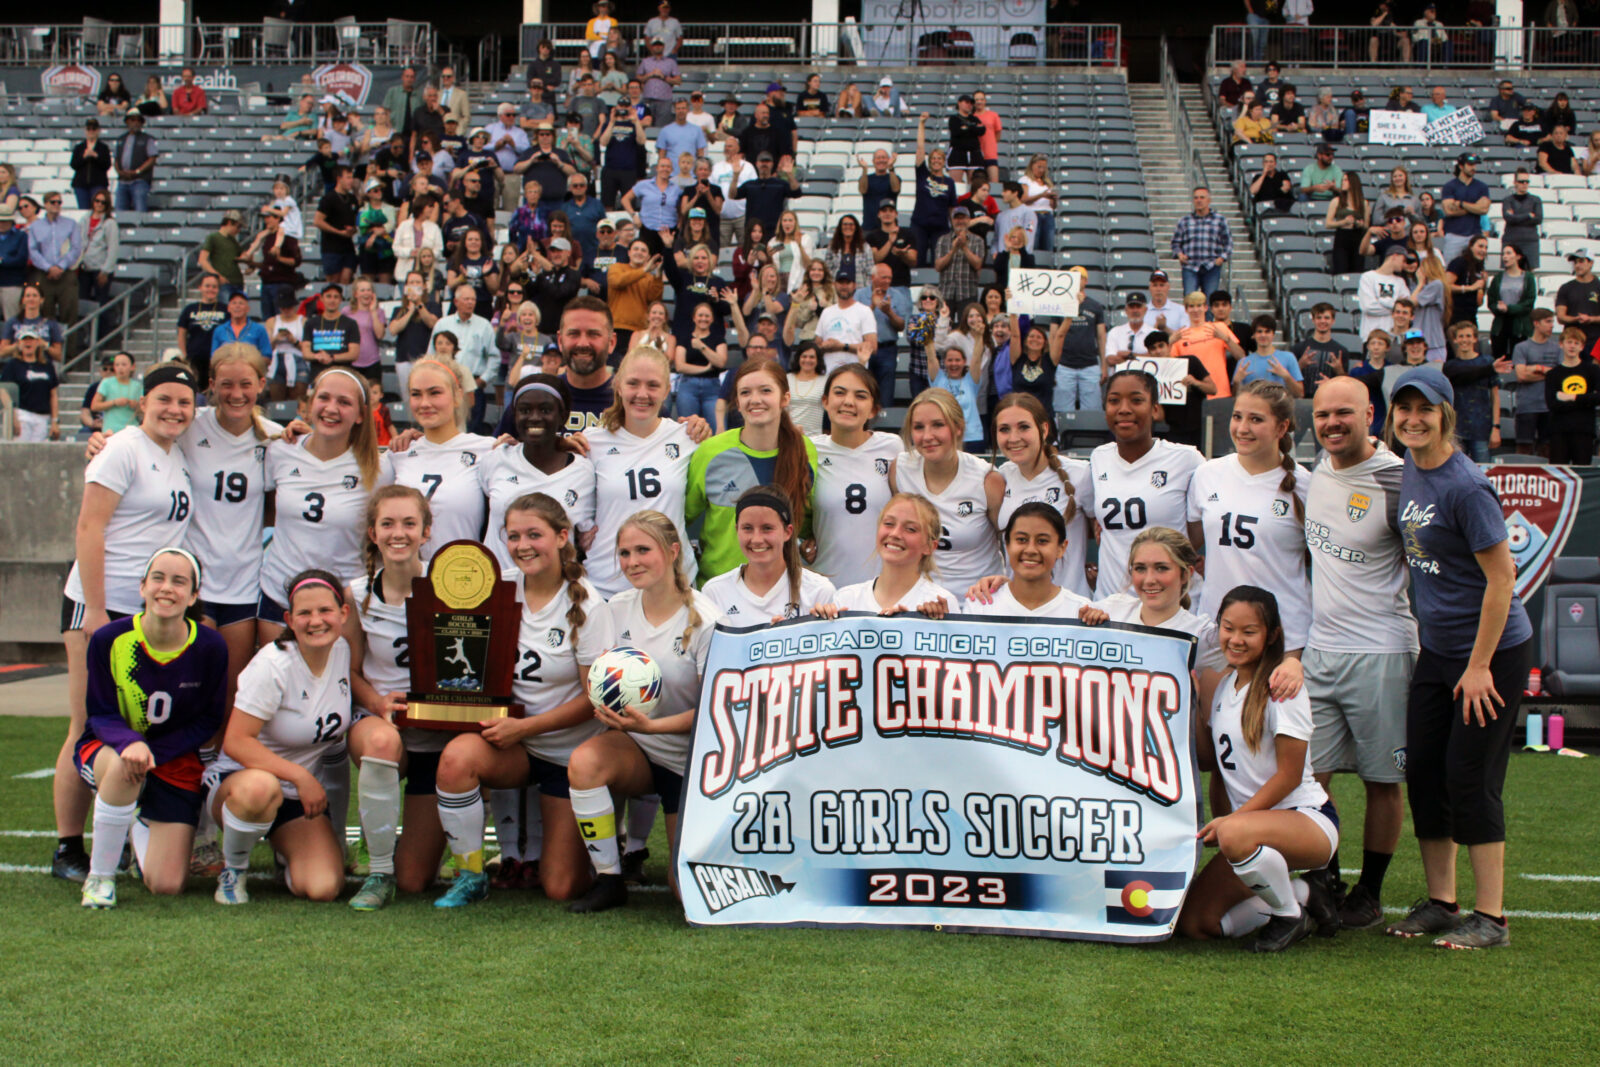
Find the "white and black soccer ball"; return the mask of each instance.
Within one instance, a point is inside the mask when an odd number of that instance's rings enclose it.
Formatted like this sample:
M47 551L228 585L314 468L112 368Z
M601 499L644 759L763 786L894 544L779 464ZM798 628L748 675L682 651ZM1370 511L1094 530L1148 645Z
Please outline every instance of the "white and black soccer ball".
M588 695L593 704L619 714L630 706L649 716L659 700L662 686L662 675L659 667L648 654L634 647L620 646L604 652L590 667L588 677Z

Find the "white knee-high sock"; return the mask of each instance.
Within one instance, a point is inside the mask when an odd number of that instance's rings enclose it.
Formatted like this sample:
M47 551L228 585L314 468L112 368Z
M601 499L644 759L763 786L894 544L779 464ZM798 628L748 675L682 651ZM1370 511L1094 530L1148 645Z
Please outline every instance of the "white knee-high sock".
M1240 880L1267 904L1273 915L1292 917L1299 914L1300 909L1295 897L1286 861L1279 851L1262 845L1246 860L1230 864Z
M483 848L484 806L478 789L460 793L452 793L437 788L436 792L441 825L447 837L450 849L462 870L478 873L483 871Z
M1264 900L1258 896L1252 895L1230 908L1218 921L1224 938L1241 938L1264 926L1269 920L1271 912Z
M248 821L237 815L224 802L222 813L222 845L226 867L241 871L248 868L251 853L254 847L271 828L271 821L257 823Z
M350 762L346 746L341 743L324 755L317 776L327 793L328 815L336 839L343 853L348 857L348 846L346 836L350 794Z
M542 822L541 791L535 786L531 785L521 790L520 823L521 855L524 862L537 862L542 856L543 826Z
M569 793L573 812L590 858L598 874L620 874L622 870L617 842L615 814L609 787L586 789L571 788Z
M134 819L137 802L115 806L96 796L93 808L93 839L90 851L90 875L114 877L129 830Z
M625 851L629 853L646 849L661 801L658 795L630 798L627 803L627 839Z
M369 757L362 761L358 782L358 808L363 832L367 842L371 874L393 874L400 807L399 769L396 762Z
M490 791L490 803L499 851L503 860L515 860L520 862L524 857L520 831L520 819L522 800L520 790L513 789L507 790L495 789Z
M147 823L136 817L130 828L130 838L136 858L142 870L145 868L150 840L150 829Z

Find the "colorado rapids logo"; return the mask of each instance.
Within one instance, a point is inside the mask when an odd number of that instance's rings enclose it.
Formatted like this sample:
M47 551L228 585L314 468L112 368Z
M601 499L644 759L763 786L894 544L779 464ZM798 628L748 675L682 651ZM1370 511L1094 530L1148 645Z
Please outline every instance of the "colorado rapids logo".
M793 889L796 883L784 881L781 877L753 868L690 861L688 865L709 912L715 914L731 906L750 899L773 896Z
M1528 466L1496 466L1484 470L1501 501L1507 530L1508 542L1517 571L1515 591L1524 600L1540 587L1548 575L1554 558L1560 555L1577 517L1581 498L1582 482L1571 471L1560 467Z

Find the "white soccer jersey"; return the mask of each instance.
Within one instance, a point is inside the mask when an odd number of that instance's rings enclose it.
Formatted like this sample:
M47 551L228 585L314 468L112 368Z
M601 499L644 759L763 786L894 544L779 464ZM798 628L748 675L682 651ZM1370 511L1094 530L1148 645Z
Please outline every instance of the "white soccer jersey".
M969 599L961 606L964 612L971 615L1029 617L1078 620L1080 608L1090 604L1089 600L1066 588L1060 588L1056 596L1040 607L1032 609L1026 607L1017 600L1008 585L994 591L992 603L986 604Z
M683 548L683 564L692 585L699 569L684 519L689 461L696 447L683 424L663 418L649 436L641 438L622 428L612 432L600 427L585 432L589 443L589 459L595 470L594 487L595 541L584 562L590 580L608 598L632 588L617 564L616 539L624 522L639 510L658 510L674 522Z
M956 475L941 494L935 495L927 487L923 457L918 452L901 452L895 466L897 486L902 491L918 494L929 500L938 512L941 523L935 561L937 576L944 585L964 590L980 578L1002 573L1004 565L998 533L988 517L985 478L994 468L978 457L967 453L957 453L958 467Z
M1290 494L1279 489L1286 472L1278 466L1258 476L1247 473L1235 453L1205 462L1191 479L1188 501L1188 520L1202 524L1206 577L1196 609L1203 617L1214 618L1227 592L1240 585L1253 585L1271 591L1277 599L1287 650L1304 649L1311 621L1311 587L1307 571L1304 533ZM1293 495L1304 504L1310 481L1310 473L1296 464Z
M193 490L181 449L164 450L140 428L131 427L108 438L103 450L86 466L85 484L97 484L121 496L104 532L104 601L106 609L130 614L143 609L139 588L148 560L158 548L183 545L193 514ZM78 563L74 563L65 584L65 595L75 601L86 604Z
M356 611L365 639L361 675L381 694L396 692L404 694L410 690L408 629L405 603L390 604L382 599L382 570L373 577L370 601L363 609L363 601L367 600L368 582L364 576L351 583L352 609ZM446 731L410 727L401 731L404 746L408 751L441 752L453 735Z
M1098 575L1095 592L1102 597L1126 591L1129 582L1128 565L1132 542L1143 529L1165 527L1182 533L1186 531L1187 495L1191 475L1205 460L1195 448L1157 439L1143 456L1131 463L1122 459L1114 441L1094 448L1090 458L1096 519L1100 527Z
M202 408L179 442L194 485L194 511L185 546L202 562L202 601L211 604L237 605L256 603L261 590L260 571L262 561L266 455L273 444L256 437L253 427L236 436L221 428L215 408ZM267 420L265 427L272 436L282 433L282 427Z
M264 722L258 738L271 753L297 765L316 777L324 754L341 743L352 722L349 644L340 637L333 646L321 676L314 675L306 664L297 645L290 641L284 648L270 642L258 651L239 676L235 708ZM224 753L213 766L217 773L240 769L242 765ZM280 782L285 797L298 798L298 789L291 781Z
M433 444L424 437L417 440L404 452L391 452L395 484L416 488L428 499L432 516L431 534L421 549L421 557L426 563L441 546L459 539L480 540L483 536L487 510L484 492L477 468L494 448L495 438L476 434L460 433L442 444Z
M268 450L265 468L267 489L275 492L275 530L261 565L261 589L269 599L283 605L288 581L307 568L327 569L347 584L364 574L363 551L366 540L366 513L370 492L393 481L393 471L386 452L380 453L379 474L371 487L363 485L359 463L351 448L329 461L320 460L305 447L307 438L292 446L279 445Z
M933 582L926 577L922 577L895 605L914 612L923 604L941 598L945 600L949 613L959 613L963 611L965 606L962 598ZM879 604L874 594L875 579L839 589L833 602L843 611L856 611L878 613L884 610Z
M1213 700L1211 728L1218 763L1232 806L1235 811L1259 792L1278 770L1275 739L1279 735L1309 742L1314 731L1309 698L1304 688L1294 697L1285 701L1267 700L1262 735L1256 751L1252 752L1244 739L1242 713L1249 685L1235 689L1235 674L1230 671L1218 684ZM1315 781L1309 757L1304 762L1300 784L1274 806L1274 810L1298 808L1320 808L1329 799L1322 786Z
M616 644L610 610L590 582L580 579L588 594L582 605L585 620L576 635L570 634L567 613L572 603L566 582L545 605L535 610L523 604L518 641L518 658L513 684L513 698L524 707L529 718L543 714L586 693L588 669L599 655ZM606 728L592 717L576 725L525 737L522 744L530 754L565 767L577 746Z
M682 637L688 625L689 609L685 605L659 626L648 623L642 607L642 592L631 588L612 599L608 604L617 644L640 649L651 657L662 671L662 692L651 718L663 718L699 708L700 689L713 632L721 616L714 601L699 590L690 592L699 620L686 649ZM683 776L690 753L690 732L670 734L628 734L652 762Z
M1398 519L1403 461L1380 443L1373 457L1340 471L1324 458L1312 475L1306 508L1306 542L1312 553L1312 602L1314 609L1307 647L1342 653L1416 652L1419 646L1416 621L1412 615L1407 590L1408 573Z
M1161 623L1157 628L1174 630L1193 635L1197 640L1195 669L1220 671L1226 669L1226 661L1221 651L1215 624L1211 618L1200 616L1180 607L1174 615ZM1117 593L1094 602L1092 606L1106 612L1112 622L1146 625L1141 617L1142 601L1137 595L1130 593Z
M757 595L745 584L740 567L717 576L706 583L703 591L715 604L730 626L743 627L769 624L774 618L791 619L810 614L815 605L834 603L837 594L836 587L828 578L808 570L801 569L798 603L791 596L787 576L781 578L763 595Z
M1067 523L1067 543L1065 553L1052 572L1055 583L1084 597L1092 595L1085 572L1088 539L1088 517L1094 513L1093 482L1088 461L1060 457L1076 502L1073 516ZM1025 502L1044 502L1065 514L1068 499L1066 487L1054 470L1046 466L1032 480L1024 479L1020 466L1009 460L998 469L1007 482L997 519L997 525L1002 534L1013 513ZM1011 574L1008 560L1005 565L1005 574Z
M504 522L507 507L522 495L543 492L560 503L574 525L574 541L577 531L590 529L595 523L595 478L593 465L584 457L571 455L571 462L553 475L547 475L527 461L520 445L511 444L494 449L477 467L488 504L488 528L484 539L498 559L503 577L520 581L518 571L511 559L504 537Z
M873 431L861 445L853 449L835 443L827 433L811 436L817 452L817 469L813 497L812 527L818 555L810 568L832 580L835 585L852 584L873 578L878 570L875 548L878 517L891 496L888 479L890 464L904 449L903 443L897 435Z

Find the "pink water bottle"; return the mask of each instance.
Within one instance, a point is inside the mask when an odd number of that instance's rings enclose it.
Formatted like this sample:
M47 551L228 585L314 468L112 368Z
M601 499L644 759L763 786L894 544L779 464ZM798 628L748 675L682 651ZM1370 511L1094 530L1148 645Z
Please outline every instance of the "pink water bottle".
M1559 712L1553 712L1548 716L1547 731L1547 743L1552 751L1558 751L1564 747L1564 715Z

